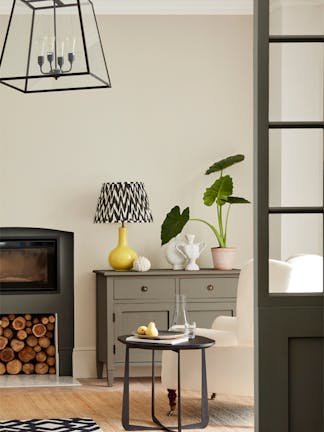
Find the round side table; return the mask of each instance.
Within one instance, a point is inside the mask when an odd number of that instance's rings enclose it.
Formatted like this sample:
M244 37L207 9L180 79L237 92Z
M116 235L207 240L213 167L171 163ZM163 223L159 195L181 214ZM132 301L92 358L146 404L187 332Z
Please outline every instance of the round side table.
M118 340L126 346L125 361L124 384L122 412L122 424L125 430L157 430L156 426L152 427L139 425L132 425L129 421L129 349L144 349L152 351L152 381L151 414L153 422L157 424L161 429L173 432L175 428L168 427L162 424L160 420L155 415L155 350L170 350L177 353L178 361L178 401L177 405L178 417L178 431L181 432L182 429L198 429L205 428L208 424L209 419L208 414L208 405L205 350L215 344L215 341L206 337L198 336L185 342L177 344L167 344L160 342L154 342L128 340L129 335L119 336ZM201 375L202 379L201 392L201 422L182 426L181 407L181 350L201 350Z

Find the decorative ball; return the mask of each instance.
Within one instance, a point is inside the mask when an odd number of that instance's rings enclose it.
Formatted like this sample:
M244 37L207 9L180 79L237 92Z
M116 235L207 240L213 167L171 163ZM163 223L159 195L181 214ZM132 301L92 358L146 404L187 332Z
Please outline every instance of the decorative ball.
M140 272L148 271L151 267L151 263L150 262L146 257L140 256L138 258L134 260L132 270Z

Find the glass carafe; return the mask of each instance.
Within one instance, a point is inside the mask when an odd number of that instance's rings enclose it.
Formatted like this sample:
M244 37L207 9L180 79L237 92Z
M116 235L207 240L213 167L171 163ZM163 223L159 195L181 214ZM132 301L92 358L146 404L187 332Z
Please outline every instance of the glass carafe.
M174 331L187 332L188 328L188 318L186 308L186 296L182 294L177 294L176 297L175 308L173 318L171 325L170 330Z

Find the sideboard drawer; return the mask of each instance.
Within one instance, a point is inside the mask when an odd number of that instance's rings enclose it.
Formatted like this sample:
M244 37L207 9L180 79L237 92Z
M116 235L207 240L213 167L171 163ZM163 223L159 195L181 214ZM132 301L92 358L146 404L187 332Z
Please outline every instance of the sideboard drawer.
M184 278L180 280L180 293L185 295L189 298L195 299L202 298L235 298L236 296L238 279L234 278L192 278L188 279Z
M128 277L129 278L119 278L114 281L114 299L136 300L141 299L141 300L162 299L174 299L176 288L176 283L175 279L167 278L159 278L137 277L132 278Z

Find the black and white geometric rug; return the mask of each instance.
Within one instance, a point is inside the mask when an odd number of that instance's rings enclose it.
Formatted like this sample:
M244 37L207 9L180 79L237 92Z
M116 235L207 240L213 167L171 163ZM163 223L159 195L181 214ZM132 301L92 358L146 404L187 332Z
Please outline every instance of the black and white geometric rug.
M0 431L3 432L70 432L74 432L78 431L87 432L93 431L98 432L102 432L101 428L90 418L71 418L67 419L42 419L20 420L14 420L0 421Z

